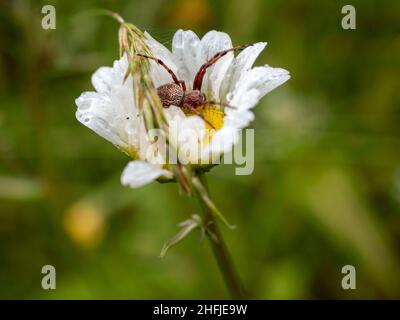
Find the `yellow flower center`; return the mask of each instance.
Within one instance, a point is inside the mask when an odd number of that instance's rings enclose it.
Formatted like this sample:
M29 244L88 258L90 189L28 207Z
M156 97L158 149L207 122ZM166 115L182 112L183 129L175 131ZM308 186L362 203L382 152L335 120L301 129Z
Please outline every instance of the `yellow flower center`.
M218 106L208 104L197 108L196 111L201 114L204 119L205 124L207 131L207 133L205 137L205 141L203 141L204 145L206 146L211 142L212 138L217 131L222 128L224 121L224 112ZM190 115L199 116L194 112L185 108L182 108L185 114Z

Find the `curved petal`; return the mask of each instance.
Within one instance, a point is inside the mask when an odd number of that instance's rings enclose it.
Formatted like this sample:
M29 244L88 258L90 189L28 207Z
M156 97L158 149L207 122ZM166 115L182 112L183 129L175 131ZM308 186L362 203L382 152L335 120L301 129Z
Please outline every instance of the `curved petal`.
M95 92L86 92L81 94L81 96L74 101L78 107L76 113L76 117L78 121L95 132L102 137L117 146L123 148L127 147L123 131L119 124L113 121L114 117L120 117L117 109L113 108L109 98L103 94Z
M176 64L175 59L172 53L163 45L151 37L150 33L144 32L147 39L147 43L150 48L152 52L154 57L162 60L176 75L178 68ZM166 70L166 69L153 60L150 61L152 68L152 79L156 87L157 87L163 84L170 83L173 81L170 74Z
M183 113L181 109L172 105L170 108L164 110L164 112L169 123L169 136L170 142L179 149L178 156L181 163L198 163L203 143L205 140L206 131L204 121L199 117L195 115L187 116Z
M113 87L116 86L123 86L124 82L125 75L128 69L128 62L125 54L121 59L115 61L112 67L100 67L92 76L92 84L96 91L100 93L110 94Z
M224 127L230 127L238 129L242 129L248 126L254 119L254 113L249 110L231 110L227 111L227 113L224 120Z
M125 65L126 58L124 57L115 62L113 68L105 67L99 68L92 77L93 84L98 92L84 92L80 97L75 100L77 106L76 117L80 122L113 144L121 148L128 148L138 134L141 119L137 114L137 110L134 104L133 93L131 87L132 83L132 79L128 78L125 83L123 82L126 70Z
M121 176L121 181L122 185L131 187L132 188L137 188L145 185L151 182L164 175L168 177L168 178L172 178L172 174L170 171L162 169L159 167L148 163L144 161L139 160L137 161L132 161L128 163L123 172Z
M265 65L264 67L260 67L259 66L260 70L255 70L254 73L255 78L258 80L255 86L259 91L260 95L260 99L262 97L277 87L289 80L291 76L287 70L280 68L275 68ZM258 69L257 67L253 69Z
M234 59L234 53L230 52L219 60L212 68L209 72L208 77L206 72L206 79L207 91L205 91L212 100L217 101L223 101L225 97L221 98L223 95L221 89L225 79L226 74Z
M266 42L260 42L248 47L241 52L237 56L226 73L226 76L221 87L221 94L220 99L225 100L228 94L233 91L243 75L252 67L259 54L263 51L267 44Z
M198 37L193 31L184 31L180 29L175 34L172 41L172 51L176 62L178 67L177 75L179 79L185 81L189 89L191 86L191 82L192 82L197 71L201 65L200 59L198 58L201 47L200 39Z
M210 153L213 155L217 155L225 153L231 151L232 147L238 142L239 134L239 130L235 128L231 127L224 127L216 133L208 147L204 151L203 158L205 154Z
M206 72L201 89L211 98L219 101L219 90L226 73L233 59L233 53L229 53L216 62L213 66L209 67ZM201 64L205 63L213 57L217 53L227 49L232 48L232 43L231 39L227 33L215 31L214 30L208 32L201 40L202 47L200 56Z
M205 34L201 40L202 50L201 54L201 58L204 63L213 57L217 53L227 49L232 48L232 42L230 36L226 33L213 30Z
M230 104L235 105L241 106L244 108L250 108L254 106L254 104L251 104L243 106L243 103L239 102L244 99L242 98L247 96L250 91L256 90L257 94L257 99L256 103L266 94L285 82L290 78L289 72L287 70L279 68L273 68L267 65L260 67L256 67L244 73L240 80L236 85L235 89L232 93L230 99Z

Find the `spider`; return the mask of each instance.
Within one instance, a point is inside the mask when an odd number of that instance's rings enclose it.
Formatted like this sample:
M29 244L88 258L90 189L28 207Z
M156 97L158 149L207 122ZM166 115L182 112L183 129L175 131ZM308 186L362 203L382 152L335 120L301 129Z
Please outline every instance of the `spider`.
M240 51L251 45L246 43L246 45L242 45L218 52L208 61L201 66L194 79L193 85L193 89L187 91L185 82L179 79L175 74L161 59L143 54L138 54L138 56L154 60L164 68L171 76L174 82L175 83L169 83L162 85L157 88L157 93L164 108L167 108L172 105L186 109L202 118L206 122L213 128L215 129L213 125L196 109L207 104L216 104L228 106L214 101L207 101L206 95L201 90L203 79L207 69L214 64L221 58L229 52Z

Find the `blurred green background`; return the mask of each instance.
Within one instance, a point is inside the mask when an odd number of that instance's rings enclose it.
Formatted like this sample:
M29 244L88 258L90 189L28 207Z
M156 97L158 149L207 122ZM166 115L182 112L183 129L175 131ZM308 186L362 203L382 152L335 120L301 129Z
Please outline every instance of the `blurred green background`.
M97 8L106 8L118 12L168 46L176 28L191 29L201 36L210 29L228 32L236 44L268 40L269 45L256 62L289 69L293 77L290 81L264 98L255 110L255 172L250 176L234 176L234 166L218 166L208 176L211 191L217 204L237 229L223 231L250 297L258 299L361 298L400 298L400 96L399 92L400 56L400 2L393 0L368 1L351 0L357 11L357 30L343 30L341 8L349 1L273 0L191 0L46 1L2 0L0 7L0 298L29 298L50 299L65 298L180 299L228 297L208 243L194 234L175 247L162 259L158 256L163 243L179 230L176 224L199 210L196 201L178 195L176 185L154 183L141 189L133 190L120 186L119 177L129 158L75 120L75 100L82 91L91 90L90 76L100 65L109 65L118 57L117 23L108 17L90 14ZM55 265L57 272L57 290L41 289L41 267L47 264ZM46 4L56 5L57 30L41 29L41 7ZM353 264L357 272L357 290L341 289L342 265Z

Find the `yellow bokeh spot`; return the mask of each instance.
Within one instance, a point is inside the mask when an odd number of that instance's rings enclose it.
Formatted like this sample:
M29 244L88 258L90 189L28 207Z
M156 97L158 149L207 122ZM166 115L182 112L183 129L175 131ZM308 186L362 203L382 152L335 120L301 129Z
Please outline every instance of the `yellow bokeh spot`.
M203 28L207 29L210 24L213 20L213 10L208 0L178 0L176 1L170 1L172 5L165 6L166 19L168 26L178 27L186 29L194 29Z
M79 246L83 248L91 248L96 246L102 239L104 234L105 224L103 213L101 211L97 206L90 202L85 201L73 204L66 212L64 218L64 223L65 229L70 238Z

